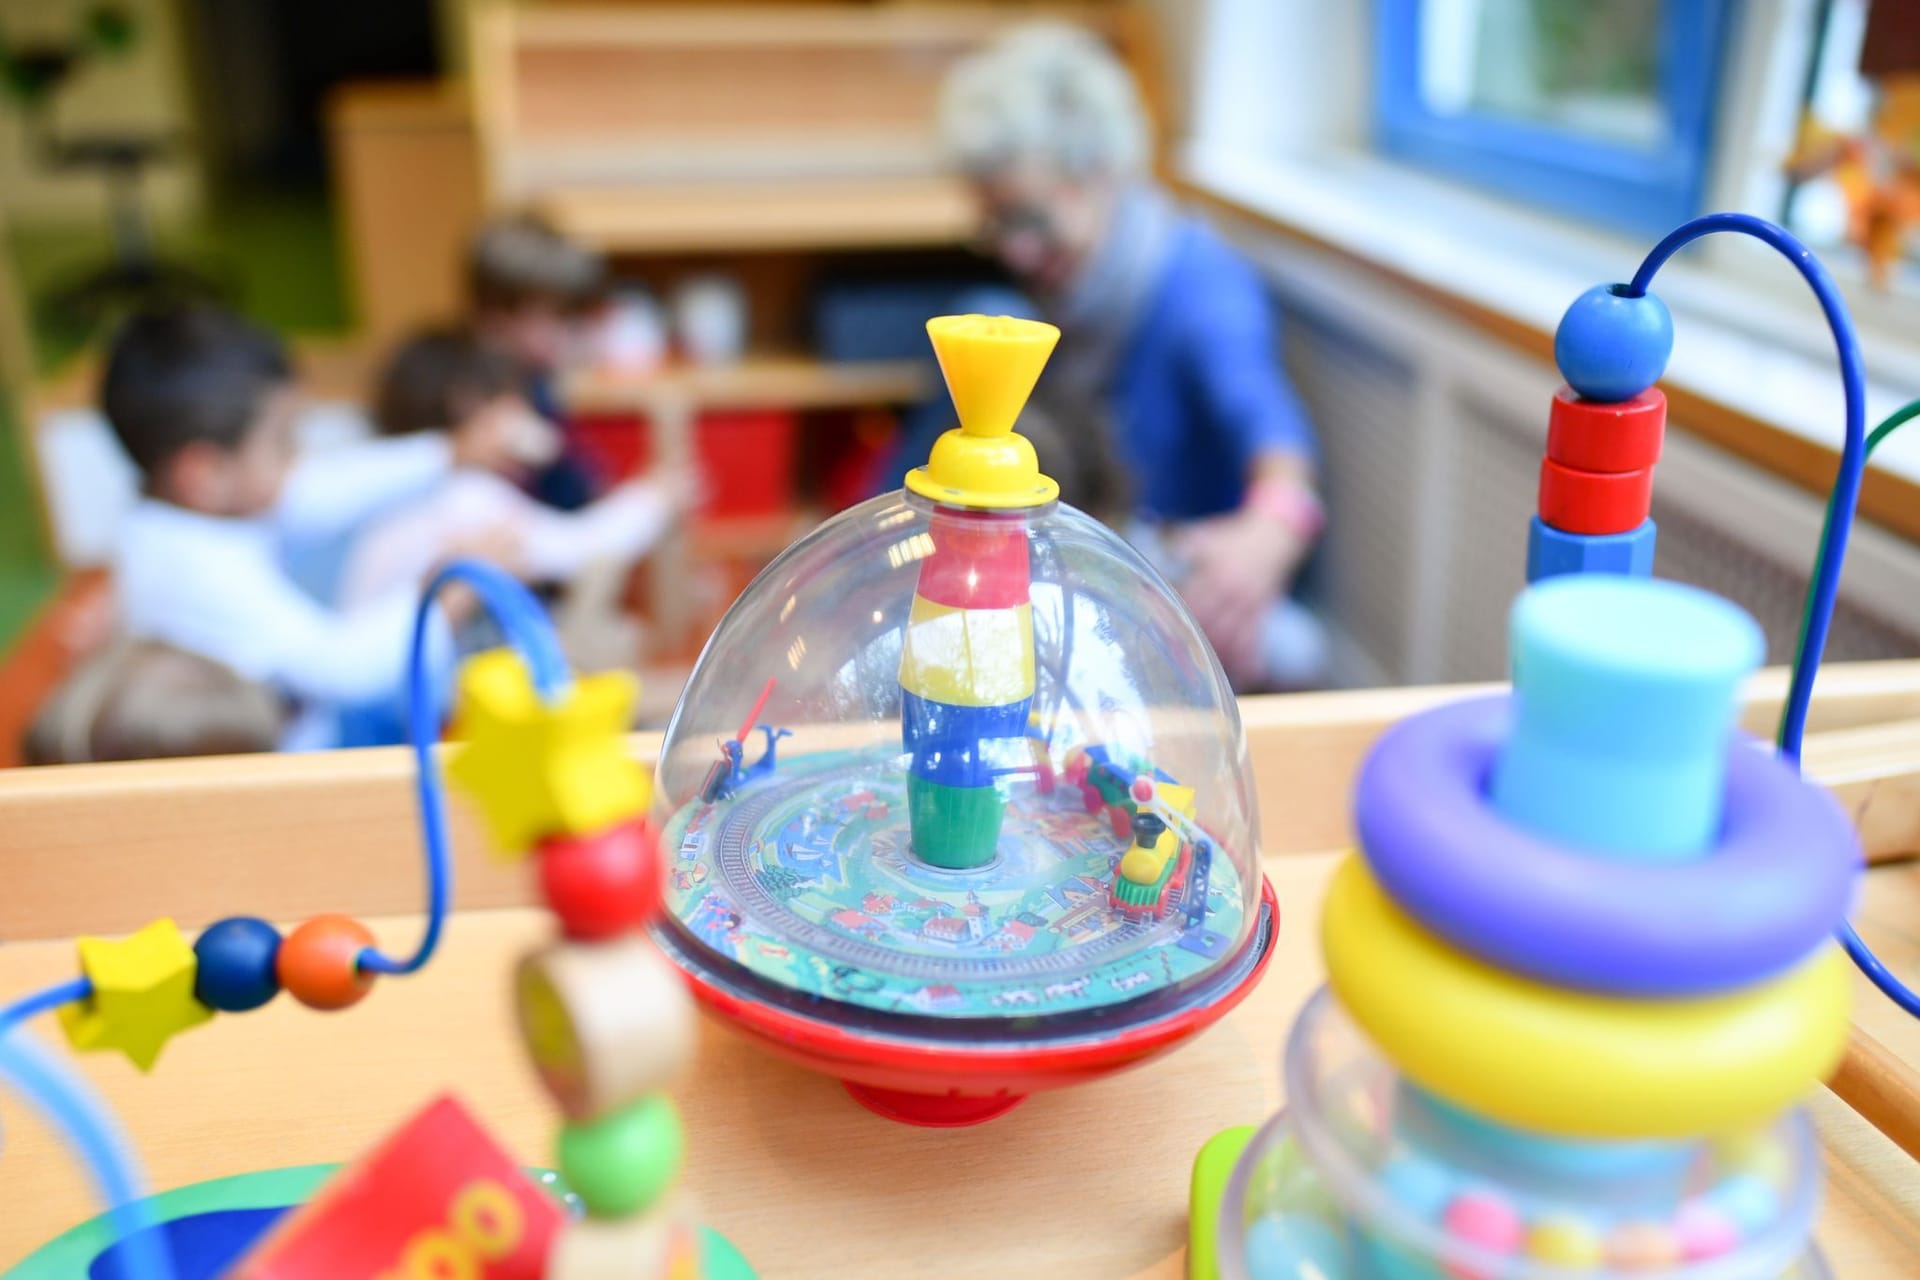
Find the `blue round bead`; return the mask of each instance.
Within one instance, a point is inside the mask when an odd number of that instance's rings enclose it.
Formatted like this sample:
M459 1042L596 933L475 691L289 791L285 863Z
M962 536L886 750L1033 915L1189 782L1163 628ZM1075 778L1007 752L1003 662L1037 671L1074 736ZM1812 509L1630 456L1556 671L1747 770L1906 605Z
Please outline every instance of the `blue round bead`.
M227 1012L243 1012L265 1005L280 989L275 966L282 938L271 924L253 917L233 917L216 922L200 934L194 945L197 964L194 997L209 1008Z
M1254 1220L1246 1228L1246 1271L1255 1280L1308 1280L1347 1276L1349 1269L1346 1246L1341 1236L1317 1217L1299 1213L1269 1213Z
M1385 1193L1417 1218L1437 1222L1447 1204L1458 1189L1457 1180L1443 1165L1418 1154L1406 1153L1393 1157L1379 1172L1379 1182Z
M1705 1198L1732 1219L1746 1236L1759 1235L1775 1223L1781 1210L1780 1198L1772 1186L1761 1176L1741 1173L1712 1189Z
M1663 375L1674 344L1672 318L1664 303L1651 293L1636 297L1625 297L1623 285L1598 285L1579 296L1564 314L1555 333L1554 356L1563 379L1581 396L1606 403L1627 400L1652 386Z

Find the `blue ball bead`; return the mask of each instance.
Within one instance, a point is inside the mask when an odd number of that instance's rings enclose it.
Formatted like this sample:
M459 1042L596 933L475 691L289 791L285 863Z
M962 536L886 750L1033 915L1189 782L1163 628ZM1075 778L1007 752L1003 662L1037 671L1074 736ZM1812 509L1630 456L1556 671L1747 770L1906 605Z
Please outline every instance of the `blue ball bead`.
M1764 1178L1750 1174L1740 1174L1712 1189L1705 1198L1736 1223L1744 1235L1751 1236L1761 1234L1776 1222L1781 1210L1780 1197Z
M1458 1179L1442 1165L1421 1155L1408 1152L1394 1157L1379 1172L1379 1183L1385 1193L1417 1218L1437 1222L1447 1204L1459 1190Z
M280 989L275 967L282 938L271 924L253 917L237 917L220 920L202 932L193 946L198 963L193 994L203 1005L225 1012L246 1012L268 1003Z
M1317 1217L1298 1213L1272 1213L1261 1216L1246 1227L1246 1270L1253 1280L1314 1280L1346 1276L1350 1272L1344 1238Z
M1580 396L1611 403L1629 399L1656 383L1664 372L1673 347L1672 318L1664 303L1651 293L1627 298L1622 285L1600 285L1586 291L1566 310L1555 333L1554 356L1562 377Z

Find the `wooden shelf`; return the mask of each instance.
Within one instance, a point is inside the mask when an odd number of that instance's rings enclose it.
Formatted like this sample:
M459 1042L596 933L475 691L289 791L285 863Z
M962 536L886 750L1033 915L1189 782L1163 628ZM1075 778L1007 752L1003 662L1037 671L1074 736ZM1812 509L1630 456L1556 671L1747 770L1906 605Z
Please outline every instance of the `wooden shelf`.
M493 5L474 15L469 83L488 199L496 205L533 205L572 236L612 253L676 253L949 246L966 242L977 230L977 214L940 141L939 100L945 73L963 58L1019 24L1044 18L1072 23L1127 46L1130 8L1111 4L808 5L785 8L614 8L563 3L543 6Z
M975 234L978 218L962 181L946 174L911 177L822 178L646 184L616 189L555 190L538 197L536 207L566 233L605 252L617 254L932 247L966 244Z
M678 365L640 376L601 371L582 374L568 381L563 398L571 411L590 413L627 412L656 413L728 408L836 409L908 403L926 396L934 386L930 361L829 362L805 355L754 355L723 365Z

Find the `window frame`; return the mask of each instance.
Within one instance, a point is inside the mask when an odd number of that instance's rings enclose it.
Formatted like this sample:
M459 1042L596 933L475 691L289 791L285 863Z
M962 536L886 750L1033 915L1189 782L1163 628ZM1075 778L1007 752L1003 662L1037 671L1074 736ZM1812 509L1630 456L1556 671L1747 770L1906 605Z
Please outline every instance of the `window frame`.
M1373 39L1372 141L1381 155L1473 184L1510 198L1619 230L1657 235L1699 212L1708 189L1716 119L1729 60L1733 7L1725 0L1661 0L1659 99L1671 127L1665 142L1651 149L1604 141L1575 131L1474 111L1443 115L1428 107L1421 90L1420 66L1425 0L1376 0Z

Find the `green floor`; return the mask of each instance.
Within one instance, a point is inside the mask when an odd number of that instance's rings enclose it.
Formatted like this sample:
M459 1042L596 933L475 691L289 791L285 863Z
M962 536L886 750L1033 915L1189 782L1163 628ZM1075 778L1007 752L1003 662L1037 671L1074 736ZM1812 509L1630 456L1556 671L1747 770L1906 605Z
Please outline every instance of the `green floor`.
M341 332L350 322L341 260L330 208L323 190L254 190L217 199L195 224L164 231L157 239L161 254L229 285L235 303L255 319L289 335ZM14 227L7 242L33 330L37 368L52 373L95 339L92 333L54 322L45 303L52 294L106 262L111 246L103 227ZM27 451L12 435L18 428L4 402L0 405L0 513L0 607L0 649L6 648L50 592L59 577L39 532Z

